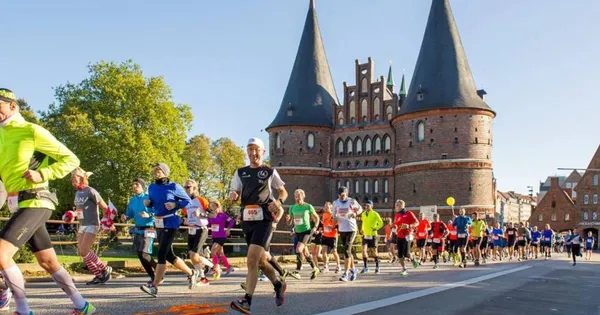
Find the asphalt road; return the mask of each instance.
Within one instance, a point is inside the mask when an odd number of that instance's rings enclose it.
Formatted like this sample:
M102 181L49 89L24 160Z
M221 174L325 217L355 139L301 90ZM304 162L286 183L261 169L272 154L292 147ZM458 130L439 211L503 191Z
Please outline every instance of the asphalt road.
M287 304L279 308L275 306L272 287L269 283L259 282L253 301L252 314L318 314L322 315L353 314L445 314L476 314L481 315L504 314L600 314L600 300L596 298L600 285L600 267L597 258L591 261L581 261L574 268L564 255L545 261L539 261L490 263L484 266L459 269L446 264L436 271L429 265L409 270L409 275L405 277L399 275L399 268L386 263L382 265L382 274L361 275L356 282L343 283L337 280L339 276L332 273L322 274L314 281L309 281L309 271L302 271L303 280L288 280ZM188 290L185 277L178 275L168 275L165 284L159 289L159 298L153 298L140 291L138 287L147 280L137 277L112 280L104 286L87 287L82 283L77 283L83 295L98 308L97 314L113 315L122 314L237 314L229 309L229 302L244 295L239 283L245 279L245 271L236 271L232 275L213 282L209 286ZM52 282L46 283L28 283L27 290L32 309L36 315L57 314L70 314L71 302Z

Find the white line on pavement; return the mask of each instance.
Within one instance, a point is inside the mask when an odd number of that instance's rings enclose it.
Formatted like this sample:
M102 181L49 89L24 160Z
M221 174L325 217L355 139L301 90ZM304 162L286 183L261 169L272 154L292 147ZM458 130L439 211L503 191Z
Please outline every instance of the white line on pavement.
M455 288L461 287L494 278L528 269L533 266L522 266L517 268L502 271L462 281L459 282L446 284L439 286L421 290L403 294L396 296L352 306L336 310L334 310L318 314L316 315L341 315L356 314L400 303L425 296L434 294Z

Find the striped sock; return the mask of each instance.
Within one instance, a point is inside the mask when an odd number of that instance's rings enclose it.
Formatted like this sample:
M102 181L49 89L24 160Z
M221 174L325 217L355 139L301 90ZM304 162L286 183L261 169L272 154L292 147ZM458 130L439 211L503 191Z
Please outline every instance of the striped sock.
M91 272L96 276L101 278L105 269L105 265L103 269L99 268L98 262L99 263L103 266L96 254L90 251L86 257L84 257L84 262L88 268L90 272Z

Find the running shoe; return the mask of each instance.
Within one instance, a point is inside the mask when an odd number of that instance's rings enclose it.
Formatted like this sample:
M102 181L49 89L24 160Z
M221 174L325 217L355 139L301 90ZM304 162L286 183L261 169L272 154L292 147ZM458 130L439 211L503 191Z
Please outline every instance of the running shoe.
M349 280L351 281L355 281L357 277L357 272L353 269L351 269L350 274Z
M347 273L344 272L340 278L339 279L340 281L347 282L349 281L347 274Z
M310 280L315 280L319 274L320 272L320 271L317 267L316 270L315 268L311 274L311 276Z
M239 312L243 314L251 314L250 309L250 305L246 299L244 298L242 298L242 299L231 302L230 307L234 310Z
M284 305L285 303L285 292L287 288L287 283L284 281L279 281L280 285L280 287L278 288L274 288L276 296L275 295L276 303L276 304L278 307Z
M16 311L11 315L33 315L35 314L31 311L27 314L23 314L19 312L16 312Z
M340 267L341 266L337 265L335 270L335 274L339 274L340 268Z
M245 291L246 291L247 287L245 282L241 282L240 285L241 288Z
M111 266L107 266L106 269L103 274L102 277L99 278L100 282L100 284L104 284L109 281L112 277L111 272L112 274L112 270L113 270Z
M407 276L408 274L407 270L405 269L403 269L400 273L401 276Z
M299 280L301 279L301 274L297 271L292 271L289 275L293 277L294 279Z
M205 286L210 284L208 279L205 277L201 278L197 283L196 286Z
M95 276L94 278L86 283L86 285L96 285L101 284L103 283L100 277Z
M225 274L223 275L227 276L236 270L231 266L228 266L230 267L225 270Z
M260 281L261 281L265 282L270 281L266 275L262 274L258 279Z
M197 270L193 269L191 270L193 275L188 276L188 287L191 291L195 287L198 281L199 276L199 272Z
M436 263L433 267L433 269L438 269L439 268L437 264Z
M144 285L140 287L141 291L142 291L153 297L157 297L158 291L158 289L153 285Z
M12 296L12 291L9 289L5 289L7 290L3 290L0 294L0 311L8 311L9 309L10 304Z
M364 267L361 271L361 272L359 273L364 274L368 273L369 269L366 267Z
M73 315L86 315L93 314L96 312L96 308L91 304L88 302L86 302L85 306L81 309L74 308L72 313L70 314Z
M417 268L419 266L419 262L415 259L413 258L412 262L413 266L413 268Z
M330 272L329 267L324 267L322 271L324 273L329 273Z
M213 281L216 281L220 279L221 275L220 273L214 273L213 276Z
M380 268L378 267L376 267L375 272L375 274L379 275L380 273Z

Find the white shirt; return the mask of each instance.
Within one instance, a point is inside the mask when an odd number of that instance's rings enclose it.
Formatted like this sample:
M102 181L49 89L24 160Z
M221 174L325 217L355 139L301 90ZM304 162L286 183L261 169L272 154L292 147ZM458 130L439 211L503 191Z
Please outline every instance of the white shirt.
M363 210L359 203L355 200L351 198L348 198L343 202L338 199L333 202L332 216L337 218L339 232L354 232L358 230L356 221L356 217L360 215ZM349 215L352 213L356 214L352 219Z
M192 198L190 204L186 207L187 211L187 226L195 226L204 227L208 226L208 220L206 217L206 212L203 208L198 197ZM196 210L200 210L200 216L196 216Z

